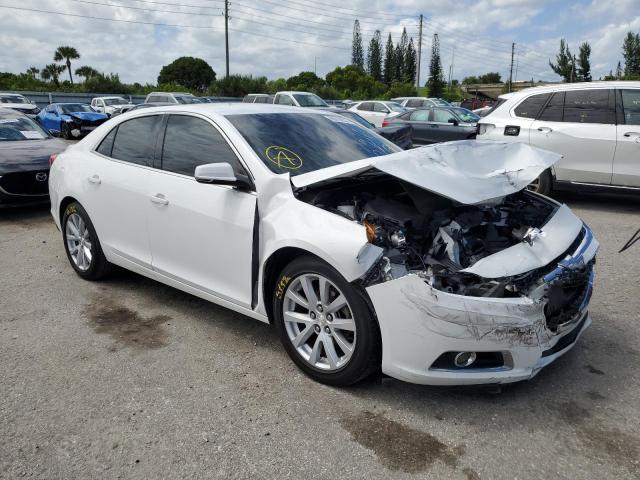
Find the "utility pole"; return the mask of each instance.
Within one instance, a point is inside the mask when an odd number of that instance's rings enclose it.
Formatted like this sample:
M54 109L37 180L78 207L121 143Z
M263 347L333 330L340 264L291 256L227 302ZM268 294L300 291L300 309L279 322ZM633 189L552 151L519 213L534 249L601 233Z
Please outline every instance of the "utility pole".
M225 28L225 39L226 61L226 75L228 78L229 74L229 52L228 29L228 0L225 0L224 6Z
M449 71L449 76L448 87L451 92L452 82L452 74L455 56L455 45L452 49L452 58Z
M515 43L512 43L511 59L510 72L509 81L508 92L510 93L512 90L513 70L514 66L514 63Z
M421 52L423 29L423 16L424 15L420 14L419 25L419 37L418 44L417 61L416 84L416 92L419 93L420 83L421 56Z

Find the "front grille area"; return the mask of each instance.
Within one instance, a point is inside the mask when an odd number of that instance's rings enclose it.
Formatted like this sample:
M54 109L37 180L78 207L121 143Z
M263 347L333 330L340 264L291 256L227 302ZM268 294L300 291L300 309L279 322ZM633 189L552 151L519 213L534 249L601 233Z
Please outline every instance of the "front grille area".
M0 187L7 193L15 195L44 195L48 194L48 170L40 170L36 171L18 172L4 174L0 179ZM40 181L36 179L37 175L44 180Z
M75 119L74 117L74 122L82 128L83 127L96 127L100 125L106 121L106 119L90 120L83 120Z
M556 332L559 326L570 322L576 319L581 310L589 301L592 291L592 282L591 280L595 261L593 260L581 268L567 269L560 274L549 284L548 297L548 301L544 309L547 326L552 332Z

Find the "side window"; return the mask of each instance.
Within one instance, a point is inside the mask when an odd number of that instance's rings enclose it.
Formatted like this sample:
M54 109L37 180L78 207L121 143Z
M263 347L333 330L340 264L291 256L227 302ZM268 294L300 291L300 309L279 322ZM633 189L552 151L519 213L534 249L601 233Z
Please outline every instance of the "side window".
M514 111L515 115L519 117L526 118L534 119L539 115L540 111L544 106L551 95L550 93L541 94L533 95L527 98L523 101L516 107Z
M373 109L373 103L371 102L362 102L357 108L357 110L368 111L372 111Z
M211 163L220 163L225 162L231 164L235 173L246 174L235 154L221 134L210 124L203 119L182 115L170 115L168 122L164 140L162 156L162 169L168 171L193 177L196 166Z
M418 108L422 106L423 105L423 101L420 99L411 99L406 102L406 106L412 108Z
M374 103L374 111L380 113L389 113L389 110L387 106L381 103Z
M413 121L421 121L425 122L428 121L429 114L429 110L417 110L410 113L410 120Z
M640 125L640 89L635 90L621 90L624 113L624 118L625 124L632 125Z
M610 90L587 90L567 91L565 97L563 122L584 123L610 124L614 123L614 112L610 106L609 99Z
M288 95L278 95L277 98L276 102L277 104L293 106L293 101L290 99Z
M547 104L544 108L538 119L543 121L562 122L563 120L563 110L564 106L565 92L555 92Z
M449 118L455 118L454 114L444 109L433 109L433 113L432 120L433 122L442 123L448 123Z
M110 157L112 156L112 150L116 133L118 127L114 127L109 133L102 141L96 150L100 154Z
M153 165L154 148L158 125L160 117L157 115L137 118L123 122L118 126L113 145L111 157L135 164L149 166Z

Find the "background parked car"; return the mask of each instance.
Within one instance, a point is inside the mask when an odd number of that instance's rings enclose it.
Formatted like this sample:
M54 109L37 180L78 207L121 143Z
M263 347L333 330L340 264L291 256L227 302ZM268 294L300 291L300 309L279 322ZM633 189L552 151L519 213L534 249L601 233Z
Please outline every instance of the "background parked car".
M317 108L330 107L327 103L315 94L307 92L293 91L284 91L276 93L273 103L280 105L296 106L301 107L310 107Z
M376 127L372 124L356 113L339 107L332 107L330 111L341 115L365 127L373 130L377 133L398 146L404 149L408 149L412 147L412 129L410 125L392 125L385 127Z
M544 173L532 187L542 193L549 193L552 188L601 188L640 187L640 82L591 82L537 87L501 96L497 108L478 123L478 139L485 139L526 143L561 154L563 158L553 167Z
M50 156L64 151L67 146L64 142L53 138L41 127L25 115L10 109L0 108L0 207L23 205L48 202L48 185L49 163Z
M434 107L430 108L413 110L398 116L384 121L383 126L398 124L411 124L413 135L412 140L414 145L423 145L440 142L475 138L477 123L480 117L465 109L458 107Z
M354 111L368 121L372 123L377 127L383 127L383 121L387 118L392 118L407 112L407 109L395 102L391 101L361 101L363 102L358 102L349 107L349 110Z
M164 106L175 105L174 103L143 103L134 106L128 111L135 111L143 109L151 108L160 106Z
M263 103L270 104L274 103L275 96L266 94L247 94L243 99L243 103Z
M6 108L10 108L19 112L30 116L33 118L39 113L40 109L31 101L22 95L13 93L0 93L0 107Z
M107 114L110 117L123 113L131 109L134 105L123 98L118 96L113 96L109 97L97 97L92 99L91 106L95 111Z
M408 109L417 108L423 108L435 106L451 106L448 102L442 99L433 97L434 98L424 97L399 97L390 100L398 103L404 107Z
M62 136L66 139L71 139L78 138L90 132L106 121L108 117L106 114L94 111L90 105L78 103L54 103L49 105L39 112L36 118L37 122L54 135Z
M178 92L174 93L168 92L153 92L148 94L146 98L144 103L167 104L189 104L202 103L202 101L193 95L189 93L182 93Z

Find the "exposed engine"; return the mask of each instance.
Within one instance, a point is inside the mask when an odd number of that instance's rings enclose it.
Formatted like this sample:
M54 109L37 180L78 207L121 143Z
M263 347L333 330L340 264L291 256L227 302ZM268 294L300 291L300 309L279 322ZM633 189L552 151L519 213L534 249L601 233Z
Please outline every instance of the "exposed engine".
M496 297L520 296L529 292L541 276L528 272L516 278L486 279L461 271L483 258L526 240L542 226L554 211L555 206L527 192L519 192L497 200L493 203L476 206L462 205L398 180L378 176L367 179L351 179L334 188L311 189L299 194L302 200L360 223L365 227L369 242L384 249L384 260L376 272L372 272L366 282L371 283L390 280L411 273L418 274L435 289L462 295Z

